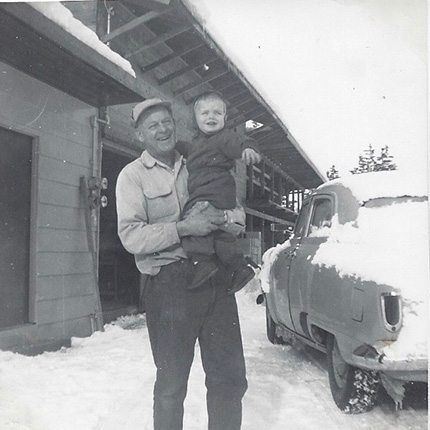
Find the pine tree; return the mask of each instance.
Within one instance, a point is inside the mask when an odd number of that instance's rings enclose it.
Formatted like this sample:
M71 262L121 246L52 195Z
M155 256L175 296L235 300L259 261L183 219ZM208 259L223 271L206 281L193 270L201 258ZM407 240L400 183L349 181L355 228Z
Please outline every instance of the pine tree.
M332 165L330 169L326 172L327 178L330 180L336 179L340 177L339 174L338 170L336 169L335 165Z
M378 156L377 161L376 170L379 171L396 170L397 168L396 164L393 161L393 156L389 155L389 148L387 144L385 147L381 148L381 154Z
M393 156L389 155L389 150L388 146L381 148L381 152L379 156L375 156L375 151L371 145L369 145L368 149L364 150L364 154L359 156L358 165L359 166L350 171L353 174L359 174L363 173L379 171L388 170L395 170L397 167L393 160Z

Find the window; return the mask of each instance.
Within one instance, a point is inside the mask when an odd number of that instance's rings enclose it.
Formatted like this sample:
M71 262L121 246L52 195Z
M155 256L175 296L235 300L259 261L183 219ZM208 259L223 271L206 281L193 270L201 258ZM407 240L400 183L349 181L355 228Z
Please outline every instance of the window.
M327 198L315 198L313 205L313 212L310 224L310 233L311 233L321 228L326 227L331 227L331 222L333 214L332 203L331 199Z
M310 204L308 203L304 203L301 210L295 225L294 232L294 237L298 238L303 236L305 235L307 226L309 211Z
M31 183L32 167L32 138L9 130L0 128L0 271L0 328L14 326L28 321L28 304L30 248Z

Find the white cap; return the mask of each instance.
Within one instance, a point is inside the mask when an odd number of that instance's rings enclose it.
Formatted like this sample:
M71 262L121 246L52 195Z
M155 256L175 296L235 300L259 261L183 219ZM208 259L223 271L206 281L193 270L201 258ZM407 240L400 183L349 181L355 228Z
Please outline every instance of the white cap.
M161 100L162 99L156 98L150 98L152 99L147 99L142 102L138 103L132 110L132 119L134 123L135 127L136 126L139 118L142 114L142 113L150 108L157 106L159 106L163 107L167 109L171 112L172 111L171 104L170 102Z

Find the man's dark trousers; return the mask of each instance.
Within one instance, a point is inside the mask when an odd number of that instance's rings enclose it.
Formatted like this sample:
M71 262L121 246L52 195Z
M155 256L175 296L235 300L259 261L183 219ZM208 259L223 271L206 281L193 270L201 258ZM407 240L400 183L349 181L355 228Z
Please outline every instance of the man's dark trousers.
M209 423L208 430L240 430L242 411L241 400L247 388L243 351L235 296L226 294L226 287L220 275L198 289L190 290L186 288L192 277L192 266L188 260L181 260L162 267L158 275L150 277L145 287L144 296L148 329L154 361L157 368L157 375L154 390L154 430L181 430L183 426L183 403L186 395L188 378L193 360L196 340L199 341L203 366L206 374L207 404Z

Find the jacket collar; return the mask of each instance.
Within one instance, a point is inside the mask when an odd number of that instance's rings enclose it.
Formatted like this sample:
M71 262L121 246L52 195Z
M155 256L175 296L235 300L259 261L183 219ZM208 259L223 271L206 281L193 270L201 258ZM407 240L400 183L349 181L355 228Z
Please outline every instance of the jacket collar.
M152 168L157 164L162 167L170 169L170 167L164 163L160 161L155 158L145 150L146 151L143 151L140 158L141 158L143 164L148 168ZM175 149L175 162L174 166L175 170L179 163L181 164L185 162L185 160L182 155L180 155Z

